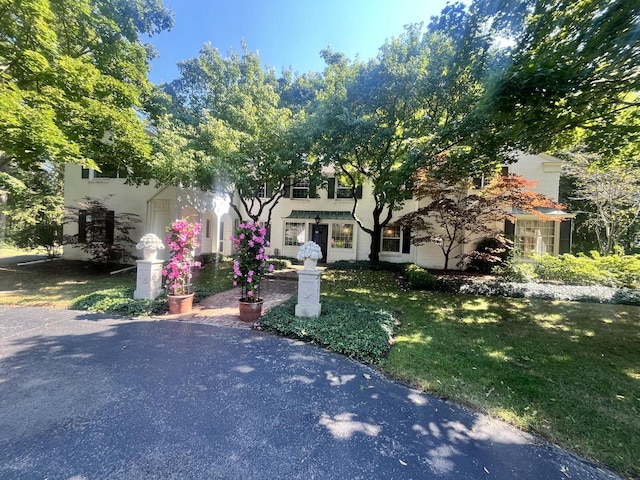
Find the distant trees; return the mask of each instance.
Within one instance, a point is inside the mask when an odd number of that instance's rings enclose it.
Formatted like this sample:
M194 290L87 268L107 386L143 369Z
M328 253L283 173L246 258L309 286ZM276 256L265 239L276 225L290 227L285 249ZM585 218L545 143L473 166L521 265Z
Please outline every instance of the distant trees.
M461 246L484 237L502 237L502 228L505 219L512 219L512 209L533 214L544 220L551 219L541 212L537 207L560 207L550 197L528 190L536 184L518 175L496 175L486 187L479 190L474 190L472 180L455 176L433 176L426 168L415 177L414 193L418 199L426 199L428 204L400 218L399 223L411 229L412 243L418 245L433 243L441 249L444 257L444 270L448 270L450 259L459 258L460 254L453 255Z
M573 190L568 193L569 200L574 204L576 210L587 217L582 227L595 234L601 255L615 254L616 249L622 247L628 250L638 247L640 226L640 169L632 163L617 161L604 162L599 156L575 150L571 155L565 172L573 182ZM581 204L587 208L581 209Z

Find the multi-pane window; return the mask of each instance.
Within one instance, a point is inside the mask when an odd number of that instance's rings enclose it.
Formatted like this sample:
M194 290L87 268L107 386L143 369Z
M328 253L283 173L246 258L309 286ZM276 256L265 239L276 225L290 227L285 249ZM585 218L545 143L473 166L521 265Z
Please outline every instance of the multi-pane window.
M522 220L518 219L515 228L515 246L525 256L548 254L554 254L555 246L555 236L556 224L552 221L528 220Z
M353 224L343 224L333 223L332 226L331 240L331 244L332 248L353 248Z
M270 198L272 193L272 189L267 186L267 183L262 183L258 189L257 192L257 197L260 198Z
M336 180L336 198L353 198L353 190L347 182L342 180L338 177Z
M294 183L292 187L292 198L309 198L309 180L304 180Z
M390 225L383 228L382 237L381 251L386 252L401 252L401 230L400 226L394 225Z
M306 223L296 222L285 222L285 240L284 242L285 246L298 246L303 244L306 240Z

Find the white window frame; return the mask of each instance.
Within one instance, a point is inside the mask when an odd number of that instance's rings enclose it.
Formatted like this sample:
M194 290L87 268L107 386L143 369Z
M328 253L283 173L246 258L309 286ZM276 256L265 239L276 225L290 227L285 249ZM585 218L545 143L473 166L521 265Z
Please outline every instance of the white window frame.
M331 229L330 248L342 250L351 249L351 251L354 247L354 224L349 222L339 223L336 222L331 224ZM344 242L346 237L342 235L334 236L334 228L338 228L340 231L340 235L345 233L344 229L348 227L349 229L350 236L348 240L347 239L348 245L346 246L336 246L336 237L338 240L338 242Z
M402 253L402 241L403 229L398 225L388 225L383 228L382 233L380 245L380 252L385 253ZM397 241L398 248L394 250L385 249L385 240L390 241ZM398 235L390 236L389 233L395 233L396 228L398 231Z
M547 253L554 256L558 254L559 246L559 229L560 223L552 220L545 221L535 217L529 218L516 218L514 230L514 247L520 252L523 257L530 257L534 255L541 255Z
M309 180L302 180L294 183L291 187L291 199L309 199L309 188L310 184ZM296 192L304 192L302 193L296 194Z
M283 246L299 246L307 241L307 222L290 222L286 221L284 225ZM297 233L293 237L292 234L294 232L289 232L292 228L296 228ZM296 238L295 243L293 242L292 238ZM297 227L292 227L295 225Z

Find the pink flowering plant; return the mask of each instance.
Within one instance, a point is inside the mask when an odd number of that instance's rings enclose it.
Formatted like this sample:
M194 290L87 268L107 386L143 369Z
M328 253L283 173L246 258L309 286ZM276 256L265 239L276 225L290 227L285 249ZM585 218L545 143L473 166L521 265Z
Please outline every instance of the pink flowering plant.
M268 257L265 248L270 246L266 238L266 228L258 223L250 222L242 223L231 238L234 249L237 251L233 266L234 273L233 280L233 286L241 286L241 302L260 302L260 284L264 275L268 272L273 271L273 264L268 264Z
M165 284L170 295L186 295L192 293L191 286L191 281L193 274L193 270L201 266L200 262L194 260L195 249L199 247L199 238L201 230L201 223L190 223L185 220L176 220L167 228L168 234L164 240L170 252L170 261L164 268L162 273L165 278Z

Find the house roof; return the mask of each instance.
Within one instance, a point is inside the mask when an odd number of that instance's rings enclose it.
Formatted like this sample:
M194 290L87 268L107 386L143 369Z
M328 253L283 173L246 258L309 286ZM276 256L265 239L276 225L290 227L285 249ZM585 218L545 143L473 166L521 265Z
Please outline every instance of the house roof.
M576 215L565 211L553 208L545 207L536 207L535 209L540 212L547 215L552 216L559 216L568 218L572 218ZM519 209L514 208L512 211L513 214L520 215L529 215L529 213Z
M323 220L352 220L352 216L350 211L332 211L298 210L292 210L290 214L284 218L305 219L315 219L317 216Z

